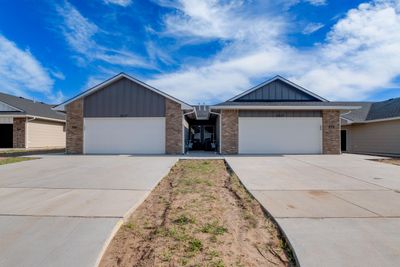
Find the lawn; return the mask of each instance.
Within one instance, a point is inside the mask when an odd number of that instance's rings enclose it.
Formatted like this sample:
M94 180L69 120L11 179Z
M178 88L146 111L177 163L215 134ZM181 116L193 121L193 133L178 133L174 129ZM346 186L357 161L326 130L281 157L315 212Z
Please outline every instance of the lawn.
M223 160L182 160L177 163L143 203L120 229L109 246L99 266L293 266L291 254L286 243L282 238L276 226L264 213L259 203L249 195L236 176L228 170Z
M7 164L20 162L25 161L36 159L34 158L16 157L0 157L0 165L4 165Z

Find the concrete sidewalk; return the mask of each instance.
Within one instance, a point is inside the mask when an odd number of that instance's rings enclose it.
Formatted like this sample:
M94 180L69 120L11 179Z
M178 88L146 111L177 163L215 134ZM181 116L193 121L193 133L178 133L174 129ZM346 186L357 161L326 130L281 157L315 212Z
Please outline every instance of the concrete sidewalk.
M370 161L367 157L356 155L318 155L296 156L235 157L227 157L226 160L247 188L276 220L288 238L293 247L298 260L301 266L400 266L400 166Z
M96 266L100 256L114 232L118 229L124 218L130 214L145 198L161 179L177 161L177 157L143 157L121 156L78 156L46 155L41 159L0 166L0 266Z

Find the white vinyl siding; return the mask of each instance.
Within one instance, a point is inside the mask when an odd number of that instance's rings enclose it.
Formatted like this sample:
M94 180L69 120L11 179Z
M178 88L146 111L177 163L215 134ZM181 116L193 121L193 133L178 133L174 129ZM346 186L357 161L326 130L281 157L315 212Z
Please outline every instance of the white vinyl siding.
M318 117L239 117L239 153L244 154L318 154L322 153L322 118Z
M41 120L34 120L32 121L28 121L26 124L27 148L44 148L48 147L61 148L65 147L66 141L65 124L60 122L56 122Z
M0 117L0 124L13 124L13 118L11 117Z
M165 117L130 117L128 118L84 118L84 153L89 154L165 154Z

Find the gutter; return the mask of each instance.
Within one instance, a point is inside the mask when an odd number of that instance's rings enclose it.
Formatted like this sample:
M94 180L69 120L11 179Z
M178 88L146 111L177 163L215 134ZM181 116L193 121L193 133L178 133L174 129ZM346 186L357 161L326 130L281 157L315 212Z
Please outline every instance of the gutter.
M4 117L19 118L30 118L46 120L50 121L63 122L64 122L65 124L66 120L56 119L45 117L38 116L22 115L10 115L0 114L0 117Z
M365 124L378 122L382 122L396 120L400 120L400 117L394 117L390 118L378 119L373 120L361 121L352 122L351 124Z

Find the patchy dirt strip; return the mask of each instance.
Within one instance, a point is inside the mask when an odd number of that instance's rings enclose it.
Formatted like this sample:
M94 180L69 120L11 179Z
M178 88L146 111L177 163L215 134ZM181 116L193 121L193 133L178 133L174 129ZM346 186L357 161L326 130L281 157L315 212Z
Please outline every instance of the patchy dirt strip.
M250 196L234 174L229 172L223 160L181 160L173 167L171 171L159 184L140 207L133 214L121 228L112 241L102 259L100 266L294 266L290 250L282 238L275 224L266 216L258 202Z

